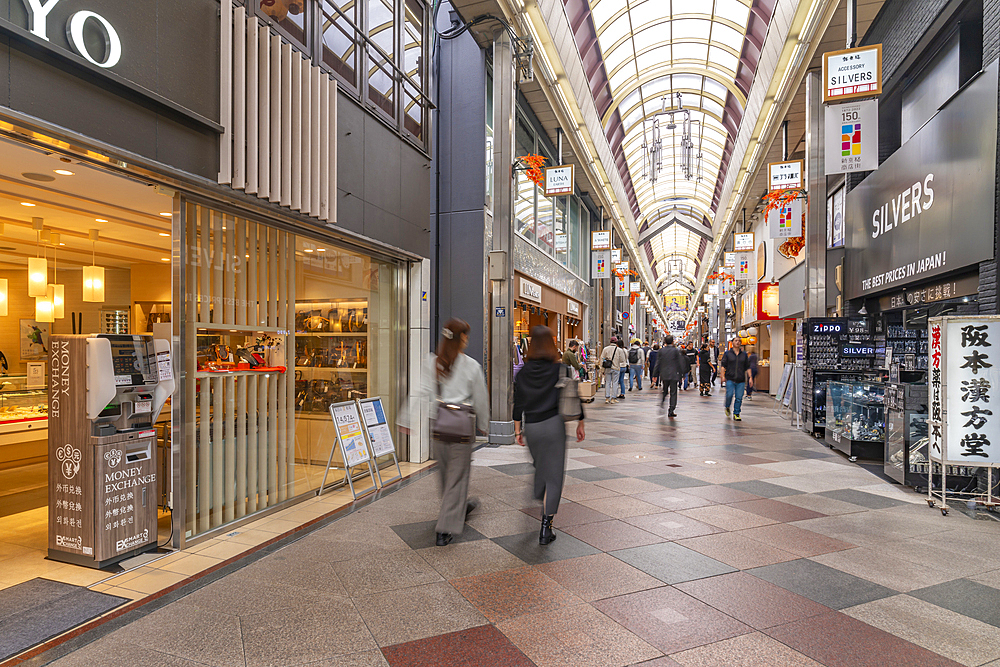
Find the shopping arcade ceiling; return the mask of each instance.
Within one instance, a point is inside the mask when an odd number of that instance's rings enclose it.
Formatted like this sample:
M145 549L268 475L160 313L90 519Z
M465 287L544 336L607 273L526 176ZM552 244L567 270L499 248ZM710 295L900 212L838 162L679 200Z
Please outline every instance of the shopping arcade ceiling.
M628 194L631 211L638 225L640 246L652 268L659 289L695 282L711 237L711 226L720 202L725 177L774 6L774 0L686 0L564 0L606 136L615 155L616 165ZM681 127L663 130L662 169L655 183L644 172L644 138L648 139L654 118L664 109L677 109L676 92L694 122L692 140L702 155L700 179L686 180L679 165ZM682 259L683 269L668 276L667 262Z

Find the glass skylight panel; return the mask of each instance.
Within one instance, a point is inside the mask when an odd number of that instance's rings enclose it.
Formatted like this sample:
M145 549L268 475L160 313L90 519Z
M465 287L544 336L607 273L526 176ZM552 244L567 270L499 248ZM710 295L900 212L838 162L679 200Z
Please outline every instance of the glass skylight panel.
M626 13L614 20L603 30L599 36L599 40L602 50L609 49L631 31L630 15Z
M700 92L702 84L702 77L694 74L674 74L673 81L674 90L681 90L681 89L698 91ZM685 106L697 106L688 103L689 93L684 93L683 102Z
M605 68L608 73L612 72L617 68L625 61L634 57L633 49L629 43L626 42L609 52L604 52L603 56Z
M728 91L726 87L721 83L707 76L704 80L704 88L705 92L716 97L720 100L725 101Z
M722 23L716 22L713 27L712 36L712 42L718 44L720 43L729 47L736 52L741 52L744 39L744 33L737 31Z
M668 65L670 61L670 46L662 46L655 48L640 55L636 59L636 63L637 67L640 72L646 72L662 66Z
M636 75L634 64L630 63L624 66L614 74L610 75L609 82L613 94L616 94L625 84L630 79L634 79Z
M721 118L723 113L723 106L709 98L702 98L702 108L709 113L714 114L716 118Z
M599 28L613 17L613 15L627 5L626 0L599 0L601 1L591 2L591 10L595 25Z
M709 62L714 63L735 74L739 62L739 58L731 53L722 48L713 46L709 50Z
M630 5L629 12L632 14L633 24L637 29L651 22L670 17L670 2L667 0L646 0L643 2L637 2L633 0Z
M654 25L654 26L641 30L633 34L634 47L637 52L641 52L652 46L665 43L669 43L670 38L669 22Z
M671 22L673 41L686 40L694 40L699 39L707 41L709 38L711 22L707 20L697 19L676 19Z
M642 89L642 93L646 99L658 98L667 93L671 90L672 82L670 75L658 78L650 82L643 84Z
M688 42L675 42L673 45L673 57L675 61L682 60L696 61L702 64L707 61L708 55L708 46L703 44Z
M727 19L745 28L749 17L750 8L738 0L716 0L714 10L715 15L722 18Z

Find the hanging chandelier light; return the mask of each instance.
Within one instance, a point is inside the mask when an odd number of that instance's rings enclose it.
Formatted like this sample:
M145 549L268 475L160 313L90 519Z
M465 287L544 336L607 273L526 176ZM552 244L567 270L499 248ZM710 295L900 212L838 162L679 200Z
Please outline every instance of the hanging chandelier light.
M51 298L54 319L60 319L64 318L64 298L65 292L64 285L58 283L58 265L57 254L60 236L56 233L50 234L50 240L54 247L54 261L53 278L55 283L48 285L48 294Z

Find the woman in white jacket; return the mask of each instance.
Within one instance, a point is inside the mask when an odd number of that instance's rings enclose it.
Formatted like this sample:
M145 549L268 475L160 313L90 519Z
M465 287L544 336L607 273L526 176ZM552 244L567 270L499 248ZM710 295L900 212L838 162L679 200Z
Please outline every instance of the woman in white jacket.
M436 355L430 355L423 377L425 396L428 400L428 413L433 420L436 414L438 400L446 403L471 405L475 411L478 431L486 432L489 424L489 401L482 368L478 362L463 353L468 344L469 324L453 317L444 327ZM454 536L462 533L467 515L478 505L468 497L472 450L475 443L457 443L432 440L432 454L441 467L440 478L442 499L436 530L436 545L443 546L449 544Z

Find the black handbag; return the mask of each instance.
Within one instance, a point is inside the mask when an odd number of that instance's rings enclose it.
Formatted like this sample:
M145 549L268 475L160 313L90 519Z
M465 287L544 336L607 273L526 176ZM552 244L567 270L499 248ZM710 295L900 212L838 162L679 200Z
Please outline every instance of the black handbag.
M437 408L432 431L434 439L444 442L469 444L475 442L476 428L476 417L474 409L471 405L444 402L439 399L437 403ZM441 396L441 384L439 379L437 383L437 395Z

